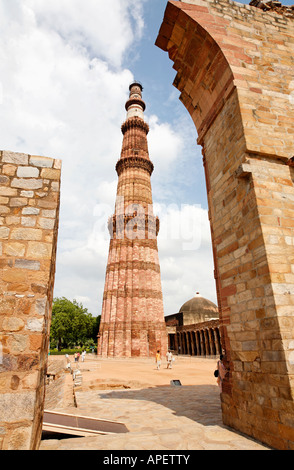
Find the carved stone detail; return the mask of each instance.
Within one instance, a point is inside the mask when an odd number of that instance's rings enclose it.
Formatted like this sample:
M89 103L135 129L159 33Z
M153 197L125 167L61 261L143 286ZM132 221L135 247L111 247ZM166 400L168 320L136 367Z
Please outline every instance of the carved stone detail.
M134 117L130 118L122 124L121 129L122 133L125 134L127 130L131 129L132 128L138 128L142 129L146 132L146 136L149 132L149 127L147 123L141 119L137 117Z
M116 165L116 169L118 176L126 169L131 168L139 168L147 171L151 175L153 171L154 167L153 163L151 161L141 157L137 156L132 156L134 157L127 157L119 160Z

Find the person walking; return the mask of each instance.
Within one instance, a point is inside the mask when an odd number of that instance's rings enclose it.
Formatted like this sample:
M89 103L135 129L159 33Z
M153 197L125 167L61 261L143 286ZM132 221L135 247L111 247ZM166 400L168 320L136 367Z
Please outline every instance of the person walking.
M157 370L161 369L160 368L161 362L161 357L160 352L161 351L157 350L156 355L156 360Z
M170 369L168 368L172 369L172 364L173 356L171 351L169 349L166 355L167 363L167 369Z
M217 377L217 383L220 389L220 392L222 392L222 384L223 380L226 375L228 371L225 366L223 362L225 358L221 353L220 358L217 363L218 376Z

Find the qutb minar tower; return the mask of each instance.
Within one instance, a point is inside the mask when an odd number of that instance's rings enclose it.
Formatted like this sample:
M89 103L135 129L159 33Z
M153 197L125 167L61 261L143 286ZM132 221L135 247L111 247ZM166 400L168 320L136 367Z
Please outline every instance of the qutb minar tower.
M104 291L100 328L98 338L98 355L108 357L142 357L155 356L156 350L160 350L163 356L167 351L167 336L164 315L159 260L158 256L157 237L159 229L159 220L153 213L151 182L151 175L153 171L153 165L149 158L147 136L150 127L144 120L145 103L142 99L142 87L140 83L135 82L130 85L130 94L126 105L127 117L121 128L123 135L121 156L116 165L118 180L115 213L109 220L108 228L111 236Z

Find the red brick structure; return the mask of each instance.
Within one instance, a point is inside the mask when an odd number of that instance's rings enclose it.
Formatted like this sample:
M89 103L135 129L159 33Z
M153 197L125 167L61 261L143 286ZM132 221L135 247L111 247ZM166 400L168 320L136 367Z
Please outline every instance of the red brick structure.
M109 229L111 237L106 275L100 328L98 338L98 355L109 357L143 357L154 356L158 348L165 355L167 347L167 335L164 317L160 271L157 243L157 236L159 229L159 219L153 215L152 195L150 178L153 171L153 165L149 158L147 138L149 128L144 119L145 104L142 98L142 86L136 82L130 85L130 99L126 102L127 118L122 126L123 140L121 156L115 168L118 174L118 182L115 213L109 220Z
M293 9L280 7L277 2L264 3L254 0L254 6L244 5L226 0L188 0L184 1L169 1L156 44L169 54L177 73L174 84L181 92L180 98L194 121L198 134L198 143L202 146L207 188L215 268L215 274L221 325L222 346L226 353L229 371L221 396L224 423L278 449L294 449L294 252L294 190L293 186L294 124L294 32Z

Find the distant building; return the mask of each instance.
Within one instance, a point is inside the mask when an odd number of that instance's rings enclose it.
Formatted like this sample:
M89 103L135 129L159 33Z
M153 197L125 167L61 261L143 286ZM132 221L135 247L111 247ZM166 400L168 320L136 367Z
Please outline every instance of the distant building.
M166 316L165 320L167 328L169 349L173 350L177 354L183 354L199 356L212 356L221 354L221 343L219 325L220 327L218 307L211 301L203 297L197 292L195 296L183 304L178 313Z

